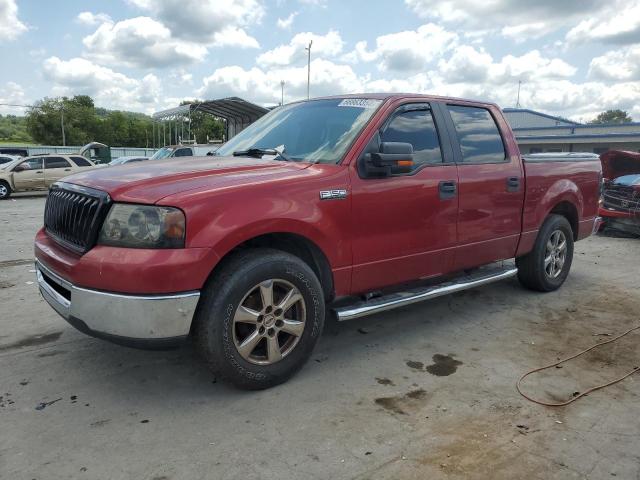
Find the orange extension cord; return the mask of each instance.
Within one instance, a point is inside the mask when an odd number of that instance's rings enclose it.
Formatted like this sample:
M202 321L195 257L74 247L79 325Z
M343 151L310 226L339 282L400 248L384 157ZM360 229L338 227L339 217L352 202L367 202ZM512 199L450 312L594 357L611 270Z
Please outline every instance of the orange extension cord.
M640 367L636 367L630 372L619 378L605 384L593 387L581 393L562 403L551 403L538 400L530 397L524 393L521 388L521 382L531 374L555 367L559 365L582 355L596 348L613 342L623 337L636 330L640 329L639 325L609 340L597 344L576 354L549 365L539 368L530 371L521 376L516 385L518 391L523 397L532 402L545 406L557 407L568 405L582 397L590 393L617 383L634 374L640 371Z

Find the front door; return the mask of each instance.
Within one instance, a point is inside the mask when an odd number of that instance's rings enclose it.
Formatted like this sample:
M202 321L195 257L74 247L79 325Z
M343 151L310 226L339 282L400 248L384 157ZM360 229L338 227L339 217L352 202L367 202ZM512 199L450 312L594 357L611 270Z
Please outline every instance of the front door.
M509 153L494 117L498 112L493 113L487 108L464 105L448 104L445 111L450 115L447 119L453 133L452 138L458 162L459 190L458 245L456 254L455 269L459 270L483 265L496 260L514 258L520 236L525 186L521 162L518 155Z
M43 158L39 157L40 158L31 158L20 163L14 167L13 178L14 185L16 190L21 190L40 189L44 188L44 181Z
M72 167L68 160L62 157L45 157L45 184L48 188L54 183L64 177L72 174Z
M353 232L353 259L352 292L361 293L399 283L438 275L449 271L453 263L457 232L458 199L455 190L458 176L448 138L442 125L440 111L436 104L414 103L404 105L394 111L379 130L380 142L400 142L413 144L414 164L411 172L384 178L361 178L355 165L351 169ZM454 187L443 195L443 186Z

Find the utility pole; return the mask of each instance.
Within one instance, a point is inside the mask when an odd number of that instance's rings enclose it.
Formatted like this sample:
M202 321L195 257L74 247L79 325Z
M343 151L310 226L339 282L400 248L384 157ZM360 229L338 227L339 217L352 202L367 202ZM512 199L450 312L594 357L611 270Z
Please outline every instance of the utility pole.
M62 145L65 146L66 146L66 141L64 125L64 114L62 106L61 108L61 122L62 140Z
M520 79L518 82L518 88L517 97L516 108L519 108L520 106L520 95L521 85L522 81Z
M307 92L307 99L310 99L310 59L312 43L311 39L308 45L309 46L304 49L308 51L308 73Z
M281 80L280 85L281 83L281 106L284 105L284 87L285 83L284 80Z

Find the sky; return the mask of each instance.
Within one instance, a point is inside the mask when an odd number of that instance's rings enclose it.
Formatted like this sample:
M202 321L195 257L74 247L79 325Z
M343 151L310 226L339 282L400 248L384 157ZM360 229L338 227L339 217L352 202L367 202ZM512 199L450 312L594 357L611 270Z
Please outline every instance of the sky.
M215 99L234 95L265 106L280 103L283 80L285 103L306 97L307 77L306 47L311 40L311 96L380 91L417 92L493 101L504 107L515 107L521 81L520 106L585 122L606 109L624 109L640 122L640 0L341 0L0 0L0 103L30 104L46 96L91 94L97 106L149 113L176 106L184 99ZM23 114L23 108L0 106L0 113Z

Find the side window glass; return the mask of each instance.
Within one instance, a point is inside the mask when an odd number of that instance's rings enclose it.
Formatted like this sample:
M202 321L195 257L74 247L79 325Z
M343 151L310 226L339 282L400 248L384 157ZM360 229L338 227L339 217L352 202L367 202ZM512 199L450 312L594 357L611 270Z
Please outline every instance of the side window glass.
M83 157L79 156L72 156L74 157L70 157L77 166L82 167L88 167L92 165Z
M46 158L45 159L45 166L47 169L64 168L70 168L71 166L68 161L61 157L48 157Z
M35 170L42 169L43 167L43 159L41 158L34 158L25 161L20 164L22 166L27 170Z
M181 148L176 151L174 156L177 157L188 156L192 156L192 154L191 149L187 148Z
M413 145L414 155L414 164L413 171L426 164L438 164L443 162L437 130L430 110L414 110L399 113L394 116L381 134L381 142L398 142L409 143Z
M492 116L488 110L483 108L452 105L448 105L448 109L451 115L462 151L463 163L497 163L504 162L506 158L504 145L498 128Z

